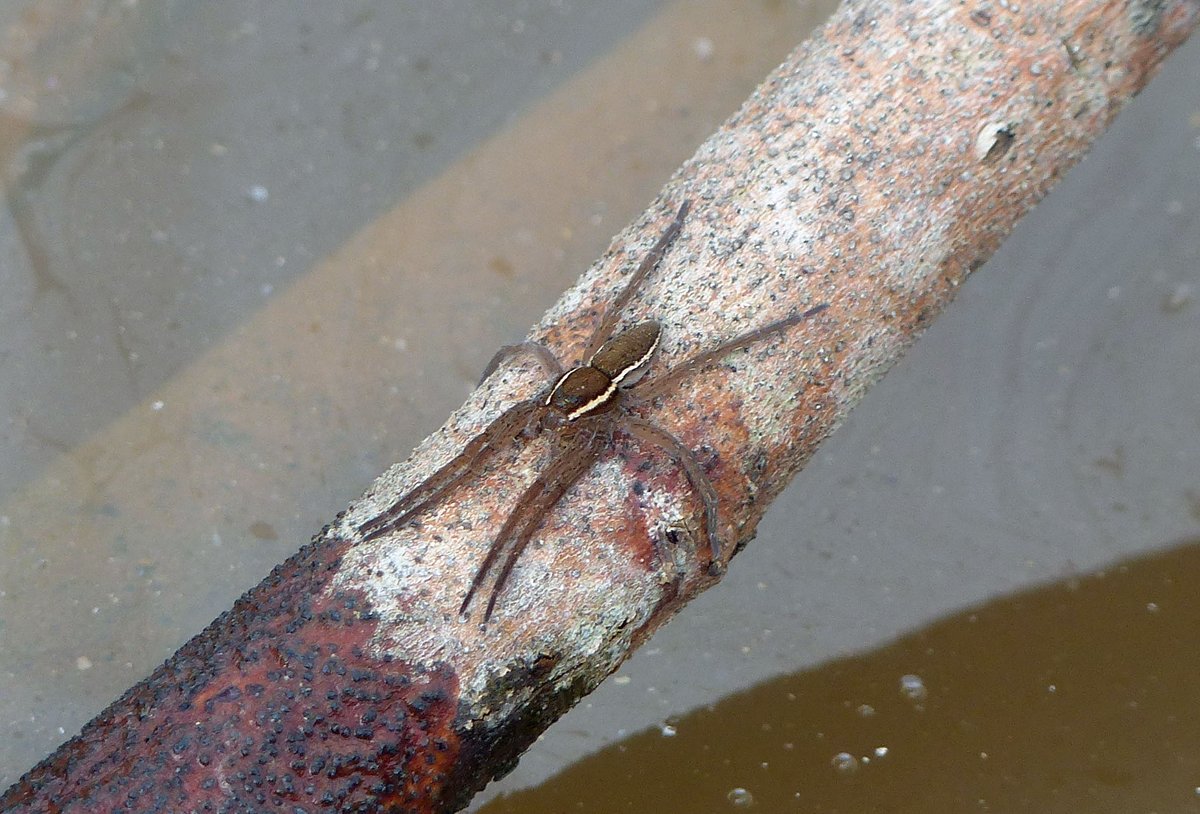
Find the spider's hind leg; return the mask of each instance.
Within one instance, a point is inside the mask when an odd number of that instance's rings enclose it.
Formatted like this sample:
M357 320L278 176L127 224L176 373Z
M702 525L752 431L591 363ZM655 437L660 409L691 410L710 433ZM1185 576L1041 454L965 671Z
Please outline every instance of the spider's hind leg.
M711 555L710 568L720 570L723 566L721 559L721 543L719 537L718 510L719 506L717 493L710 480L691 450L670 432L644 419L631 415L626 415L622 427L636 438L659 447L681 466L691 486L703 504L705 519L704 528Z
M690 207L690 201L685 200L678 209L675 217L644 258L616 297L607 308L599 326L595 330L587 345L583 358L587 360L591 358L604 342L610 338L625 306L650 272L654 270L661 261L667 249L679 234Z
M702 352L681 362L652 381L641 386L638 391L638 395L641 400L648 401L663 394L687 376L696 371L722 359L736 351L779 334L796 325L824 311L829 307L829 303L823 303L730 339L707 351Z

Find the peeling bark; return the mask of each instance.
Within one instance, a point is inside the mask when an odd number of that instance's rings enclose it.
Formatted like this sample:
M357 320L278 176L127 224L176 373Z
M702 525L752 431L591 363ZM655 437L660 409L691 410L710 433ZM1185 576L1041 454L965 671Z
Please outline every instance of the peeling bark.
M663 345L645 380L650 383L684 359L755 327L825 302L831 307L776 338L741 350L659 396L642 413L694 449L720 500L720 534L728 552L745 545L769 502L868 388L950 300L956 288L1089 146L1200 19L1200 2L926 3L847 2L816 38L800 48L667 184L660 198L562 298L530 335L566 363L575 363L613 295L684 199L693 211L663 262L626 309L623 325L652 317L664 324ZM490 778L505 771L542 730L619 665L648 634L715 580L699 541L702 510L683 471L660 451L624 434L554 510L520 561L490 623L458 616L458 607L496 530L556 447L553 431L497 449L491 464L406 527L364 543L357 528L438 467L507 406L547 385L536 358L504 364L409 461L386 472L348 513L0 797L3 811L457 810Z

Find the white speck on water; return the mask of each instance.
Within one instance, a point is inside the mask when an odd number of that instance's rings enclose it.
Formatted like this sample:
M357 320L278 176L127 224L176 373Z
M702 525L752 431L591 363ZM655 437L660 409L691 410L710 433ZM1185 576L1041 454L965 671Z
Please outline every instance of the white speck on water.
M83 671L90 669L93 665L92 661L87 656L81 655L76 658L75 664L78 670Z
M874 753L877 758L881 758L886 757L889 751L889 748L885 746L879 746L874 749Z
M1118 300L1120 297L1122 292L1120 286L1113 286L1108 289L1107 294L1108 299L1112 301Z
M1159 611L1159 607L1157 603L1153 602L1148 602L1146 606L1146 610L1151 613L1156 613Z
M858 714L862 717L870 717L874 715L875 711L874 707L868 704L861 704L857 709Z
M163 410L165 403L161 400L157 400L151 403L151 409L157 412Z
M753 806L755 801L751 793L745 788L737 787L730 790L727 794L727 798L732 805L736 807L745 808Z
M631 683L631 678L628 676L618 676L613 679L613 683L620 685L627 685Z
M697 37L692 44L693 51L698 59L702 62L709 62L715 54L715 45L712 39L705 37Z
M831 760L831 766L838 772L842 774L851 774L857 771L859 767L859 763L856 757L847 752L838 752Z
M664 737L674 737L677 733L676 727L668 724L663 724L660 729L661 735Z
M269 197L269 190L263 185L257 184L248 188L246 195L252 202L259 203L267 201Z

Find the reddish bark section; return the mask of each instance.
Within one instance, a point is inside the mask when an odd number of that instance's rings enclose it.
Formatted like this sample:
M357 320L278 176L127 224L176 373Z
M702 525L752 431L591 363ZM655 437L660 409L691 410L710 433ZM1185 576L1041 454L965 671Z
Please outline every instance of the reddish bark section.
M0 797L0 810L7 812L201 812L441 810L446 777L458 754L458 738L451 729L457 708L457 678L445 665L404 663L366 656L366 645L378 629L376 618L360 596L350 592L325 592L349 543L324 533L281 566L152 674L118 700Z

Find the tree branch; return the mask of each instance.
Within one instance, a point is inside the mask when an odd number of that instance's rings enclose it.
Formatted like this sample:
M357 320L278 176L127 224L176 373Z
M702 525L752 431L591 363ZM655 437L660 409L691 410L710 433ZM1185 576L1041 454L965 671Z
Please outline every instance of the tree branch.
M1086 149L1200 19L1199 0L1136 4L1104 0L975 7L930 0L919 4L846 3L815 39L800 48L670 181L659 199L549 312L531 336L573 363L625 277L685 199L694 207L678 239L625 312L627 323L650 317L664 323L663 345L649 377L747 330L825 302L831 307L770 342L746 349L663 394L645 414L695 450L720 499L719 533L730 547L745 545L769 502L866 390L947 303L957 287ZM362 501L0 798L2 811L245 810L314 802L341 810L453 811L513 762L538 733L618 666L637 644L716 578L705 565L698 506L684 471L656 450L624 438L564 497L522 559L488 626L458 616L458 606L495 532L552 453L552 434L499 451L494 465L399 532L363 542L357 528L441 465L507 406L545 386L537 360L506 364L406 463L381 476Z

